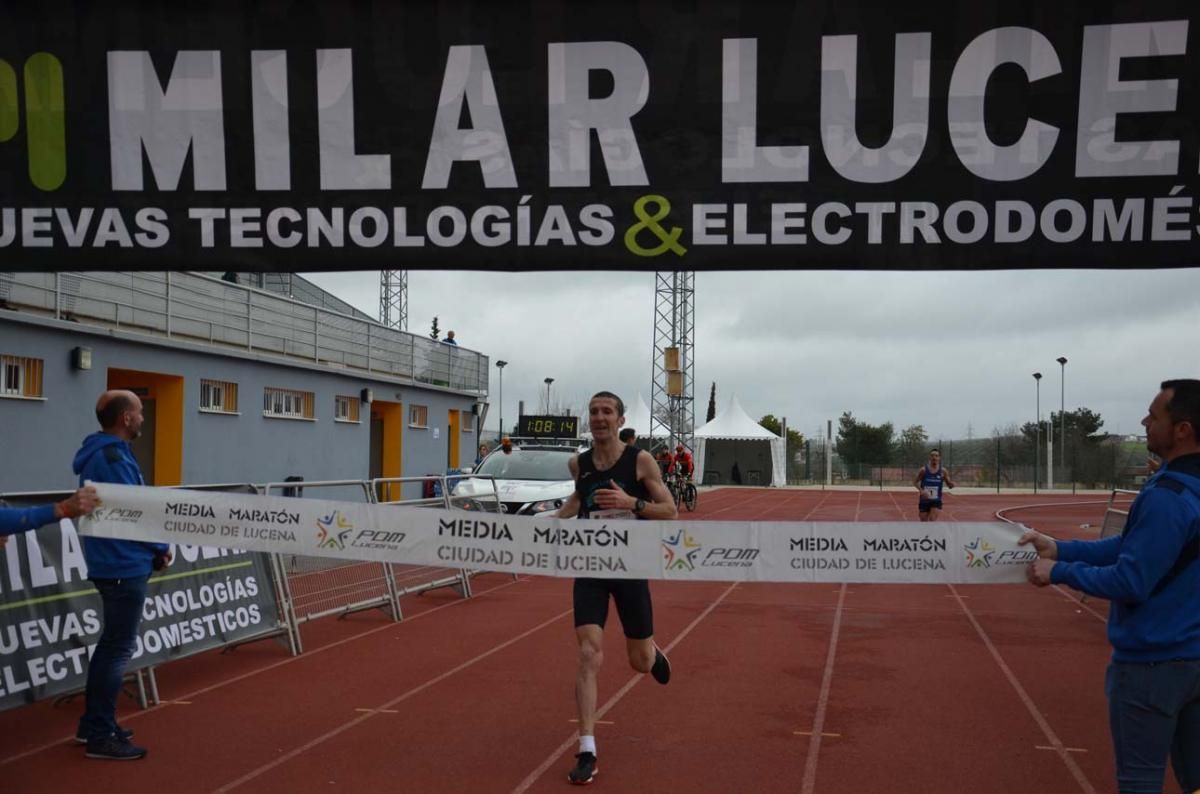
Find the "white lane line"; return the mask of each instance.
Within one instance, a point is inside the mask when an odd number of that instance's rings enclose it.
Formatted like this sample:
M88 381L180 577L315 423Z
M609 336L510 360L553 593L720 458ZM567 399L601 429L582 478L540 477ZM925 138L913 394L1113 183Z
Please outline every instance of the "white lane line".
M341 639L311 650L307 650L302 654L277 661L201 688L185 694L183 698L190 699L289 664L306 661L323 652L384 631L395 630L415 620L470 601L464 599L443 604L406 618L403 623L389 623ZM46 750L52 749L72 740L74 735L59 738L11 756L0 759L0 767ZM122 715L122 722L130 721L157 712L170 704L165 703ZM474 599L528 580L525 578L508 582L474 593ZM187 702L182 699L173 702Z
M214 790L214 794L222 794L250 781L325 742L366 721L377 713L385 711L501 651L544 629L573 612L569 609L476 656L382 704L368 713L348 721L337 727L250 771L238 778Z
M846 585L843 584L840 592L832 629L822 682L811 732L812 740L809 745L801 788L802 794L812 794L815 786L818 757L822 738L830 691L846 591Z
M1052 748L1060 757L1085 794L1096 794L1096 790L1090 783L1078 765L1070 755L1064 743L1060 740L1034 703L1015 675L1004 660L974 615L961 598L957 602L982 640L995 661L1043 733ZM957 592L952 584L947 584L951 591L957 595Z
M576 744L578 734L574 733L563 742L536 768L531 772L513 789L512 794L523 794L572 747ZM678 634L670 644L661 650L668 654L736 588L738 583L734 582L725 590ZM601 718L618 703L632 687L646 676L638 674L630 678L596 713L596 718Z

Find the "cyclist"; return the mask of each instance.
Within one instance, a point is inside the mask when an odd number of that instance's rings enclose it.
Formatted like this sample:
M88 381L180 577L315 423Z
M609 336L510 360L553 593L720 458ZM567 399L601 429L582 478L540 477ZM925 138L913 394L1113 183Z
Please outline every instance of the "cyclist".
M666 481L673 469L673 457L665 446L659 446L655 454L655 459L659 467L662 478Z
M674 469L682 479L691 480L694 472L694 460L692 455L682 444L678 444L674 456Z

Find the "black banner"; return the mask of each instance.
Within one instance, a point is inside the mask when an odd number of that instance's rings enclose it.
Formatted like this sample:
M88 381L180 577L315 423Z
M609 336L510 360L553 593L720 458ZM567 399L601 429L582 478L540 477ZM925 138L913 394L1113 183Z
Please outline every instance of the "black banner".
M85 688L88 659L101 632L103 611L99 594L88 579L79 538L71 521L63 520L29 533L12 536L0 556L0 696L0 710ZM172 545L172 565L151 577L136 646L128 670L133 671L274 630L279 620L268 554L186 545ZM23 500L9 499L18 507Z
M1200 265L1200 60L1195 45L1200 7L1194 0L1016 0L872 2L865 0L571 2L567 0L323 0L261 3L44 0L0 9L0 270L101 269L305 270L422 268L691 270L760 268L959 269L1057 267L1172 267Z

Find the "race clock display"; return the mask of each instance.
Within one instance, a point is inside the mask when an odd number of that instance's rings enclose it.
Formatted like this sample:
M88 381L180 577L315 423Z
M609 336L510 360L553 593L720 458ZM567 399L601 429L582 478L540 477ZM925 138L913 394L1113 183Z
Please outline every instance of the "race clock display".
M521 415L519 418L518 431L519 436L539 438L573 438L577 436L578 430L578 417L567 416Z

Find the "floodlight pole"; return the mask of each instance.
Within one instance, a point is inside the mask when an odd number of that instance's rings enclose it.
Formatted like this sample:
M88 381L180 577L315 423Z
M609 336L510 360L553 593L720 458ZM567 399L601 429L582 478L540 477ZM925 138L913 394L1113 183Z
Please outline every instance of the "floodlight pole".
M1036 494L1038 489L1040 456L1040 429L1041 425L1040 414L1040 382L1042 375L1039 371L1032 374L1036 384L1036 410L1035 433L1035 446L1034 483L1034 493Z
M509 363L503 360L499 360L495 362L499 372L498 414L499 428L498 439L503 438L504 434L502 389L503 377L503 369Z
M1060 456L1060 464L1062 467L1062 476L1060 480L1065 482L1067 474L1066 438L1065 423L1065 367L1068 362L1068 358L1060 356L1057 360L1060 365L1061 370L1060 391L1060 441L1061 445Z

